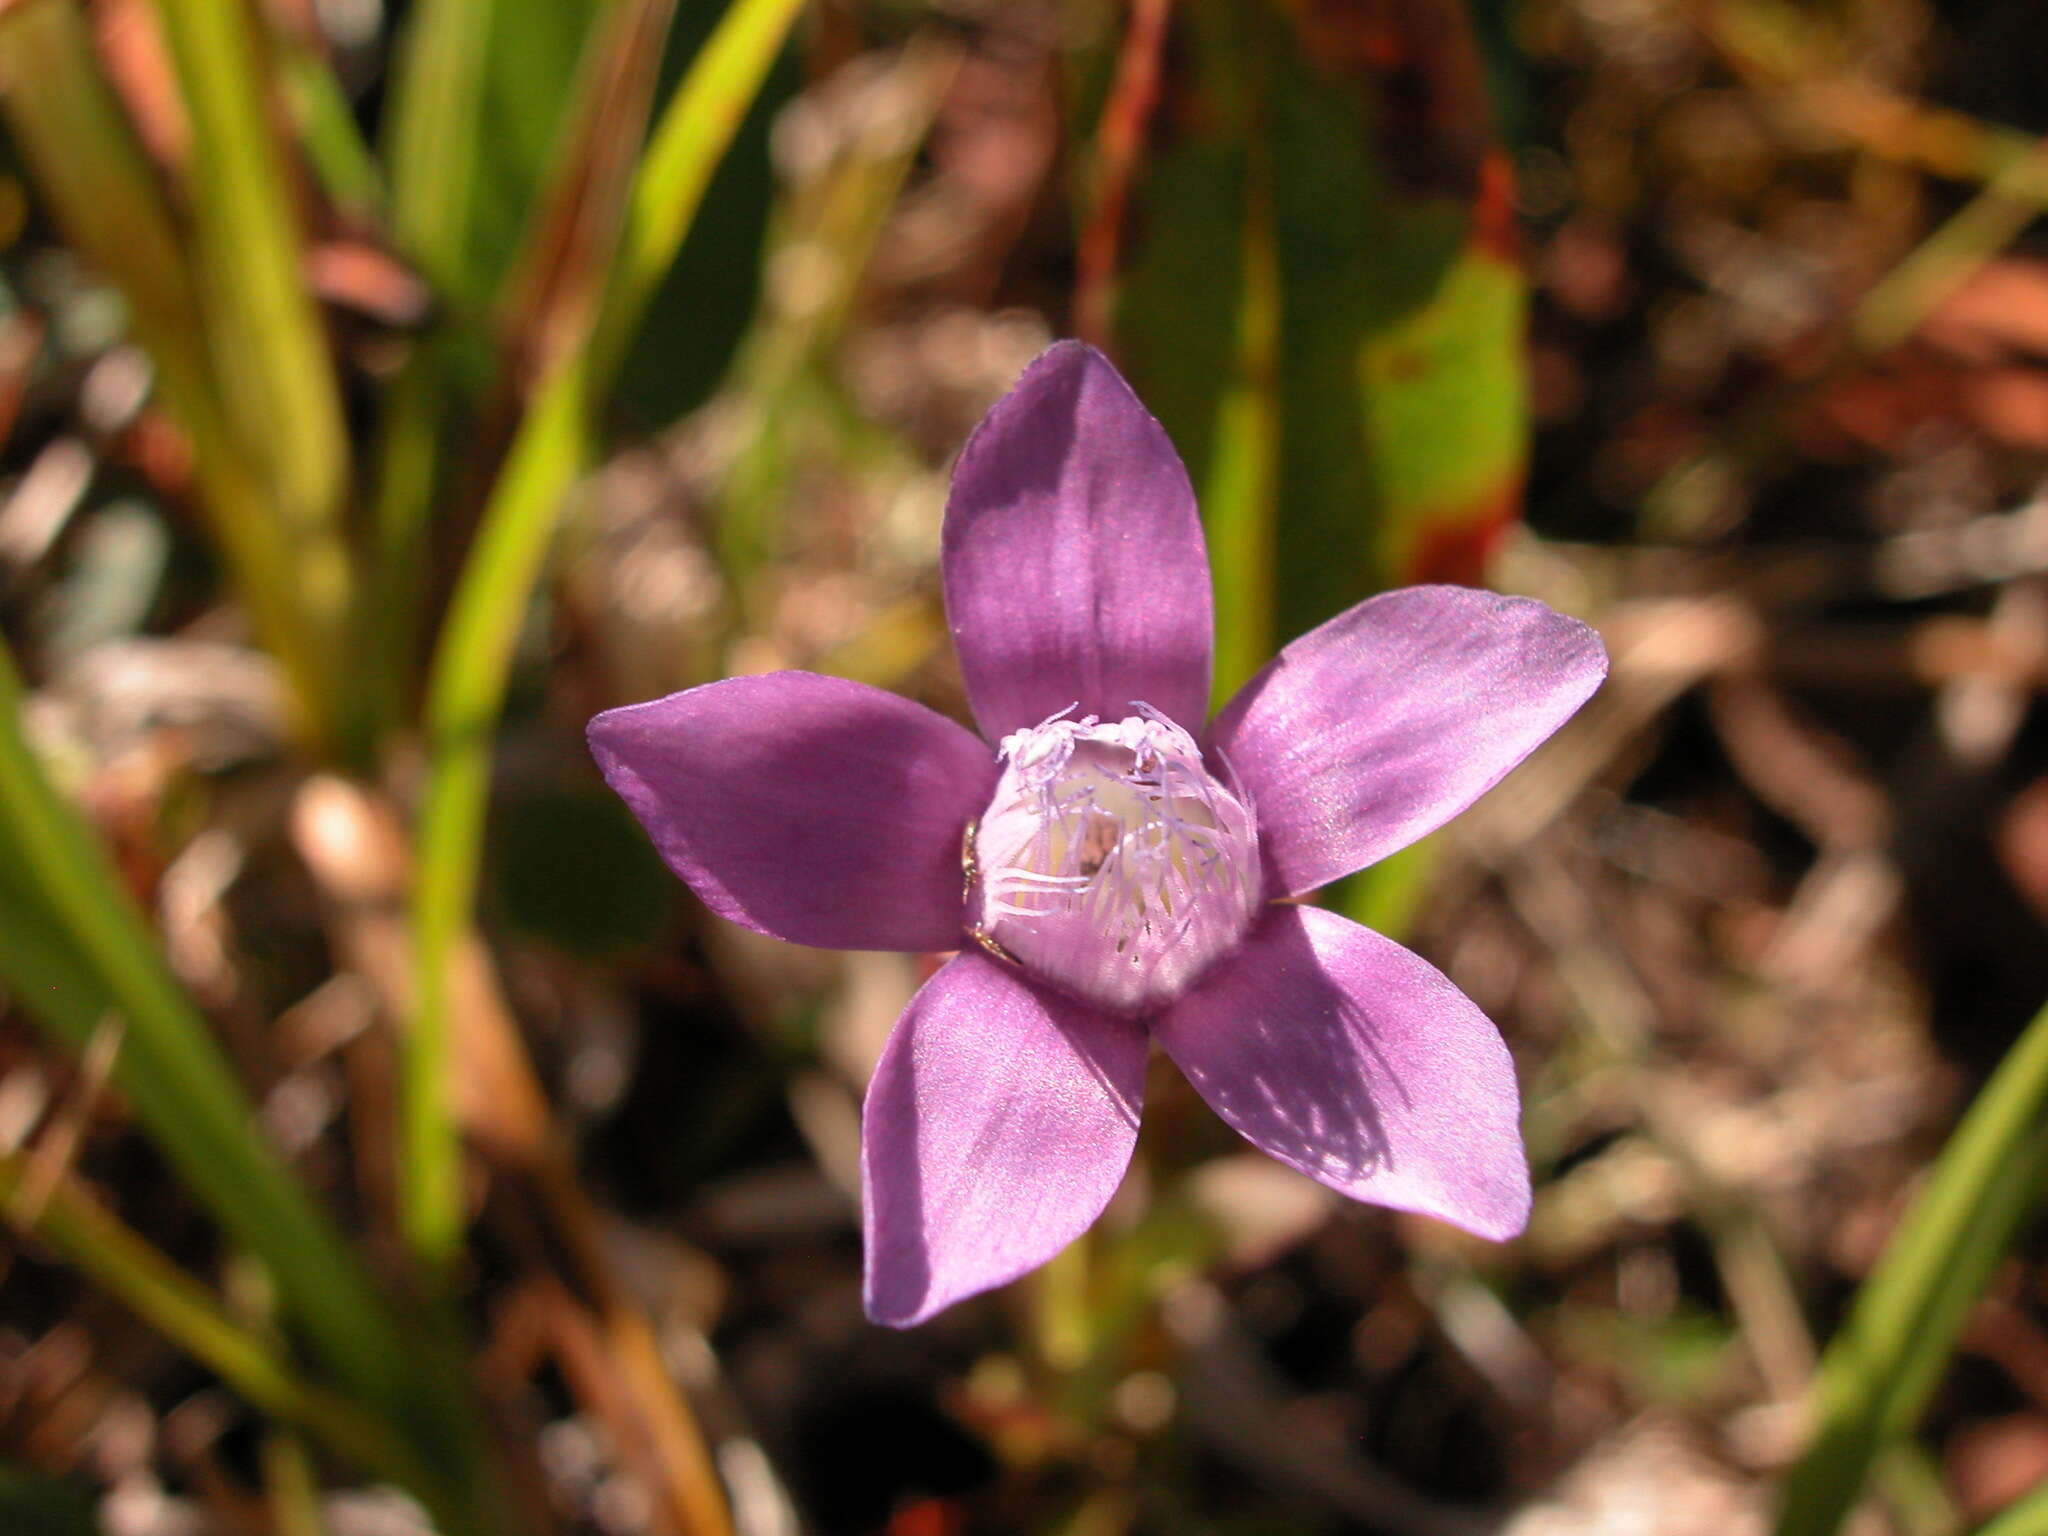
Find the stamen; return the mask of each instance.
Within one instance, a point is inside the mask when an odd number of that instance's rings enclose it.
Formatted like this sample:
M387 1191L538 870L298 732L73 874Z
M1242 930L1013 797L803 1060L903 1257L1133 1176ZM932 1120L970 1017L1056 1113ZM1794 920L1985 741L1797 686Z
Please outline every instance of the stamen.
M1129 1013L1155 1007L1176 995L1243 935L1257 904L1261 881L1255 827L1241 797L1209 774L1194 740L1159 711L1134 701L1134 714L1116 722L1068 718L1073 706L1000 743L1004 770L988 812L968 829L962 864L970 879L968 932L977 942L1082 998Z

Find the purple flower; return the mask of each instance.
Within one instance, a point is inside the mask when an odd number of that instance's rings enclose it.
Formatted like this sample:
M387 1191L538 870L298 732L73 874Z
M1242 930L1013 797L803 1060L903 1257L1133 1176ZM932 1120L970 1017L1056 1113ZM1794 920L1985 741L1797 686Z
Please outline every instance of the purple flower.
M903 1327L1040 1265L1087 1228L1114 1193L1134 1149L1150 1041L1157 1040L1221 1117L1270 1155L1351 1197L1434 1216L1497 1240L1524 1228L1530 1199L1512 1060L1492 1023L1435 968L1392 941L1327 911L1287 902L1398 850L1462 811L1559 727L1599 685L1607 660L1593 631L1535 601L1446 586L1398 590L1365 601L1289 645L1204 729L1211 670L1211 581L1193 491L1167 436L1099 352L1064 342L1039 357L972 435L955 469L943 535L944 595L980 736L900 696L801 671L730 679L600 715L589 728L596 759L679 875L720 915L789 942L842 949L959 950L914 996L882 1054L863 1112L867 1307L874 1320Z

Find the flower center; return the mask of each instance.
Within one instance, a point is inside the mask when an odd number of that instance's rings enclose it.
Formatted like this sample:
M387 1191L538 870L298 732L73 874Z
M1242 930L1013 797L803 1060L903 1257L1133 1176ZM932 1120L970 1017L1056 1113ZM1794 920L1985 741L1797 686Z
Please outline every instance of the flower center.
M1209 773L1190 735L1140 703L1138 714L1114 723L1056 718L1003 738L999 755L1005 766L987 813L967 832L968 930L979 942L1075 996L1121 1012L1139 1012L1174 998L1243 937L1258 903L1261 877L1254 820L1247 805Z

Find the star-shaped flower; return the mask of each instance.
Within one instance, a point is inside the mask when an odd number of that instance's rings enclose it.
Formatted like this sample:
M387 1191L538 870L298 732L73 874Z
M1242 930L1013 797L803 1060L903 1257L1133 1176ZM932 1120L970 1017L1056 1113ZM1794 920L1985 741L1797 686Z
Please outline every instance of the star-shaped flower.
M1436 969L1392 940L1295 898L1392 854L1466 808L1568 719L1605 676L1606 656L1593 631L1536 601L1441 585L1393 591L1363 602L1289 645L1205 728L1212 645L1209 568L1194 496L1171 442L1104 357L1065 342L1039 357L972 435L955 469L942 537L944 596L980 737L916 703L854 682L794 671L729 679L597 716L589 730L596 759L676 872L721 916L792 943L844 949L959 950L914 996L887 1043L865 1101L866 1309L876 1321L903 1327L1040 1265L1091 1225L1115 1191L1134 1149L1150 1044L1155 1039L1222 1118L1265 1152L1351 1197L1437 1217L1493 1239L1521 1231L1530 1199L1512 1060L1492 1023Z

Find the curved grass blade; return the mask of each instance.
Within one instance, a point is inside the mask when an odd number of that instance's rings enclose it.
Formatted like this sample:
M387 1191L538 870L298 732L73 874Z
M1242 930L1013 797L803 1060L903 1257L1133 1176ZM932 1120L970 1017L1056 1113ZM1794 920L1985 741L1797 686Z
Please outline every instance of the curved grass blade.
M393 234L403 250L445 294L462 291L479 147L478 138L487 59L497 16L493 0L425 0L411 12L393 81L386 149Z
M600 389L608 385L653 295L679 253L713 175L764 81L803 4L803 0L734 0L693 62L656 124L636 178L617 265L592 335L593 377Z
M10 656L0 650L0 849L9 913L0 953L21 1002L66 1043L82 1046L110 1009L128 1021L115 1079L161 1147L239 1241L269 1264L291 1308L337 1377L368 1396L385 1396L409 1375L399 1340L370 1284L337 1234L256 1132L252 1108L203 1020L169 974L147 925L135 910L74 810L52 790L22 733L23 690Z
M185 190L191 216L194 271L205 338L227 423L242 457L254 468L291 553L291 595L319 647L329 699L342 700L353 571L342 524L350 454L334 361L319 310L306 279L307 260L291 166L269 101L254 9L202 0L158 0L190 133L190 165Z
M1973 1309L2023 1221L2036 1210L2048 1166L2048 1007L2031 1022L1965 1114L1877 1266L1858 1292L1846 1323L1824 1352L1814 1389L1815 1430L1809 1448L1784 1481L1777 1536L1831 1536L1859 1495L1877 1458L1914 1427L1951 1356Z
M0 644L0 912L0 974L17 1003L65 1047L82 1050L111 1014L125 1025L112 1079L157 1147L240 1247L262 1261L277 1289L285 1318L321 1366L357 1401L419 1444L447 1482L463 1489L461 1520L449 1534L507 1529L459 1376L451 1373L437 1341L404 1329L329 1219L258 1132L256 1113L202 1017L167 969L150 927L131 902L82 819L48 782L23 732L23 689L10 653Z
M563 346L540 385L488 501L435 653L427 699L428 777L421 809L414 914L416 1011L407 1045L403 1082L401 1216L411 1246L433 1268L446 1267L460 1238L459 1147L449 1094L449 967L452 950L468 926L474 902L488 788L490 741L502 705L516 640L564 499L589 458L588 413L622 358L633 329L688 231L711 175L801 8L801 0L739 0L724 15L662 114L636 176L616 256L586 347Z
M64 1183L28 1211L19 1204L29 1177L23 1156L0 1154L0 1215L44 1242L138 1314L158 1332L216 1374L254 1408L308 1430L334 1452L413 1491L434 1507L452 1508L451 1493L404 1436L386 1422L349 1401L302 1379L292 1362L269 1341L235 1321L198 1281L100 1205Z
M386 197L382 170L355 119L353 106L328 58L316 42L288 31L279 38L278 70L284 95L311 170L323 193L346 220L369 224L381 215Z
M420 608L427 586L428 525L437 489L448 394L455 374L460 322L475 318L469 259L489 51L499 22L495 0L423 0L411 9L397 50L383 135L391 235L396 246L431 281L457 334L420 337L380 403L373 453L372 583L361 618L370 655L368 708L377 728L396 727L407 708L418 659Z

